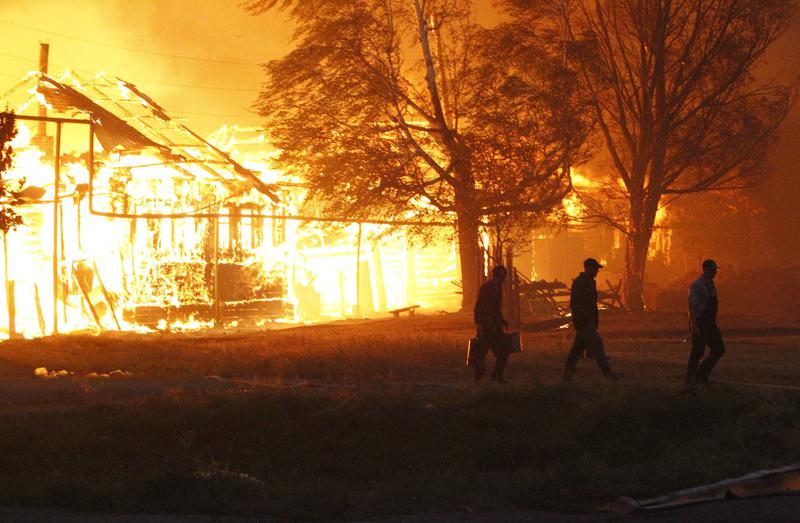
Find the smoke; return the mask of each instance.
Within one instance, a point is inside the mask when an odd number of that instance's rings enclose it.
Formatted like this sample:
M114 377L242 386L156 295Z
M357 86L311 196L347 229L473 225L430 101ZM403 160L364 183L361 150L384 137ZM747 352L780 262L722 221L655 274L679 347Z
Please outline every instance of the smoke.
M264 74L258 64L280 57L291 49L291 25L285 16L274 12L256 17L246 14L235 0L144 0L137 2L126 0L38 0L34 2L0 0L0 20L39 29L49 33L0 22L0 92L6 91L28 71L37 67L39 41L50 42L51 73L58 75L67 66L83 75L92 75L101 69L118 75L136 84L168 110L171 115L184 117L188 126L206 135L224 124L259 125L261 120L248 111L257 95ZM800 197L797 168L800 163L800 149L796 146L800 130L800 106L796 106L782 126L780 139L771 154L774 171L772 178L753 193L753 199L766 209L763 235L755 249L764 253L764 264L799 264L800 242L793 241L800 229L800 215L795 209ZM800 21L796 20L791 28L770 50L759 74L760 78L794 79L800 72ZM479 22L489 25L499 20L490 0L477 0ZM194 60L164 55L176 55L206 59ZM155 54L136 52L131 49L145 50ZM708 227L725 227L723 222ZM222 89L203 89L197 87L216 87Z
M800 149L797 145L800 134L800 103L797 103L781 126L779 138L770 155L773 172L771 178L754 192L753 199L766 210L764 234L760 241L760 248L763 253L762 264L800 266L800 243L794 240L800 230L800 215L797 211L797 203L800 199ZM787 83L800 81L800 17L796 17L789 30L768 51L764 66L759 72L759 77L766 80L773 79Z
M17 25L0 23L3 38L0 47L0 91L8 89L26 72L37 67L39 41L50 42L50 73L58 75L66 66L87 77L101 70L118 75L138 85L174 115L186 117L189 126L204 134L225 123L256 124L260 121L248 112L258 92L262 76L260 64L288 52L291 27L282 15L253 17L245 13L234 0L197 1L185 0L131 2L123 0L63 2L59 0L42 0L35 2L15 2L4 0L0 2L0 19ZM198 87L215 87L219 89L202 89Z

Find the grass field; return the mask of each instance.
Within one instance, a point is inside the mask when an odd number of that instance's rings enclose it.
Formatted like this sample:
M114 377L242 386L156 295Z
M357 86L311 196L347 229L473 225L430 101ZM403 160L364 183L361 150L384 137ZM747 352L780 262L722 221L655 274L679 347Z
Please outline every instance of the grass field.
M605 315L601 324L614 369L626 377L615 385L603 380L592 361L581 361L575 385L558 384L572 331L552 331L525 335L525 353L511 357L507 374L510 385L474 385L464 365L465 340L472 334L469 316L453 315L335 324L257 333L230 333L75 336L0 343L0 449L0 504L106 511L265 515L282 519L362 518L433 511L480 511L538 508L565 511L595 510L620 496L647 496L800 460L800 389L800 335L777 331L759 336L735 334L765 323L745 318L728 318L727 352L714 374L721 382L693 396L680 394L688 346L680 341L684 321L680 315ZM34 378L34 368L70 372L54 379ZM89 373L126 372L101 379ZM728 383L757 383L774 387Z

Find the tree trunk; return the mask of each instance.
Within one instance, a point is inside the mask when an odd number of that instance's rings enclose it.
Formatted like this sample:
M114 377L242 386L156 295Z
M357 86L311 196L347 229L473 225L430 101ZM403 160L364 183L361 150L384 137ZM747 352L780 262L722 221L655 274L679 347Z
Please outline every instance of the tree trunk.
M626 250L623 299L626 310L639 312L644 310L644 289L645 267L654 225L654 213L645 212L646 216L636 216L636 212L632 212L631 221L632 226L626 241ZM649 214L653 214L652 219Z
M475 206L475 185L471 170L469 150L458 136L457 130L449 128L437 82L436 66L430 46L429 35L428 15L423 8L424 2L414 0L419 40L426 69L426 78L430 100L436 122L441 131L433 137L451 155L451 165L456 181L451 183L455 196L458 242L462 282L462 296L461 311L471 310L475 303L482 278L482 256L479 239L479 218L474 212ZM441 63L443 79L446 73Z
M630 311L640 311L644 310L644 300L643 296L644 288L644 273L645 265L649 243L649 238L645 239L643 234L631 234L627 236L624 282L624 303L626 308Z
M467 213L459 213L457 223L458 245L461 269L462 297L461 311L468 311L472 309L477 298L478 291L482 278L482 255L480 247L478 220L473 216Z

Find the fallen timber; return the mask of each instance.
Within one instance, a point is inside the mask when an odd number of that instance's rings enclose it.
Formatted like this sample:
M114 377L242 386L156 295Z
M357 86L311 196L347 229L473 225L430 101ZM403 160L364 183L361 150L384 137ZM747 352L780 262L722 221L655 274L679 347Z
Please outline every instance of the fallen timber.
M158 305L142 305L126 308L123 312L123 318L126 322L140 325L151 328L158 328L160 321L165 320L168 326L174 322L186 322L192 319L201 322L210 322L215 320L214 303L193 304L164 306ZM241 324L257 324L262 321L272 319L291 317L292 313L291 305L281 299L268 298L244 301L228 302L219 303L219 321L223 324L230 324L234 322Z

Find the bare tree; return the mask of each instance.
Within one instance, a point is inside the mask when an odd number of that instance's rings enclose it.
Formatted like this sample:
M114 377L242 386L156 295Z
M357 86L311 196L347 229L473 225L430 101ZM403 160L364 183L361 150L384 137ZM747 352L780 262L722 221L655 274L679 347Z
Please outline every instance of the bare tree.
M472 306L481 276L480 228L512 215L518 220L548 214L570 189L569 172L564 170L565 132L574 134L575 150L583 143L581 119L568 99L573 95L565 70L550 62L546 51L531 44L532 37L511 39L503 27L491 32L476 25L470 0L319 0L308 2L253 0L244 4L254 14L276 7L287 8L297 25L297 47L285 57L266 65L267 81L256 105L276 146L282 151L279 166L310 181L310 198L325 205L326 210L355 217L455 216L463 287L463 307ZM532 62L543 66L532 70Z
M683 194L750 187L766 174L765 155L793 101L791 87L774 83L758 84L751 73L770 44L784 32L796 9L795 0L549 0L541 3L527 0L505 0L504 5L519 21L548 19L565 29L565 41L571 62L580 73L581 83L589 96L611 167L599 197L583 196L590 216L617 228L627 236L624 302L630 310L642 310L645 267L657 211Z

